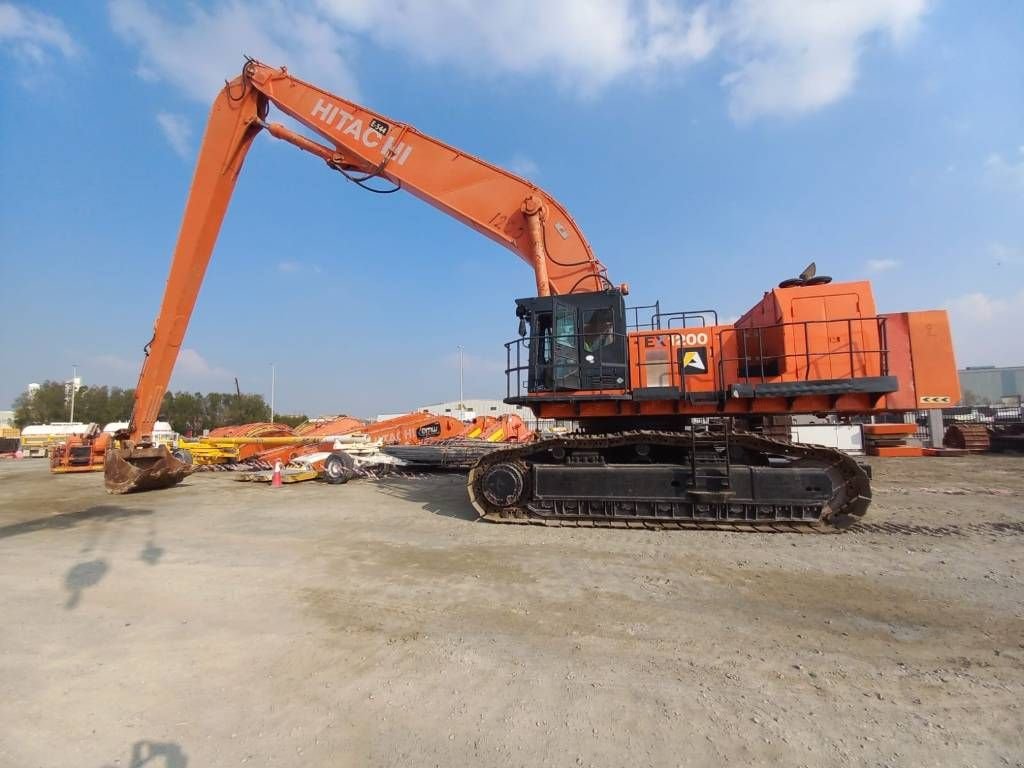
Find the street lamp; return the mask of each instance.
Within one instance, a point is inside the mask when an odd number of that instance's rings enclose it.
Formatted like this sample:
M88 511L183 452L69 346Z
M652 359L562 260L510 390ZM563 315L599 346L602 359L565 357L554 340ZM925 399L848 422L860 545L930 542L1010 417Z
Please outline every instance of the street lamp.
M272 374L271 393L271 403L270 401L271 413L270 422L274 423L275 405L276 373L276 363L271 363Z
M460 389L459 406L461 412L465 412L463 385L464 380L463 373L464 351L463 345L458 345L459 357L459 385Z
M77 365L73 363L73 376L71 382L70 416L69 421L73 423L74 421L75 400L77 385L76 387L77 379Z

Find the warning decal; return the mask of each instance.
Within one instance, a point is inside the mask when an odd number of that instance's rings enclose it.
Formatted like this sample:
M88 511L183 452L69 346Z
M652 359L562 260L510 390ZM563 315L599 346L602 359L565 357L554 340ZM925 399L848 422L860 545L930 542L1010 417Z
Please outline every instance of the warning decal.
M681 366L683 374L706 373L708 369L707 362L707 347L685 347L680 352L681 362Z

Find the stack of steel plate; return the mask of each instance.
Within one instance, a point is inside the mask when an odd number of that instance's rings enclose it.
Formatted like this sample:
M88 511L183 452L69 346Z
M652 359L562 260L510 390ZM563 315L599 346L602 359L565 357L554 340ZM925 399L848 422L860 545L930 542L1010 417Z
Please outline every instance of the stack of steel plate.
M473 466L480 457L505 447L499 443L492 443L480 440L462 439L454 439L433 443L413 445L399 445L385 446L382 450L387 454L415 466L450 469L467 469Z

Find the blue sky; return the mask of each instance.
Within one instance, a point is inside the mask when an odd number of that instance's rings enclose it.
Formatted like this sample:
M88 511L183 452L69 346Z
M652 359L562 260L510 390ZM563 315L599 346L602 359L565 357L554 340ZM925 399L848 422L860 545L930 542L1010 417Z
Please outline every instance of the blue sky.
M1024 3L1009 0L969 3L950 0L736 0L732 2L493 0L489 3L328 0L39 2L0 4L0 267L3 307L0 407L32 381L68 377L74 363L87 383L133 385L160 298L209 104L218 86L239 72L243 54L253 55L533 179L568 207L616 282L630 282L633 301L740 314L781 278L797 273L809 260L839 279L872 278L881 312L946 306L952 312L959 364L1024 364ZM370 196L287 145L261 134L244 168L171 384L173 389L230 390L237 375L244 390L269 393L271 362L277 362L278 410L373 415L458 396L457 345L466 346L466 396L503 396L504 342L515 335L514 297L532 295L533 273L512 254L409 196Z

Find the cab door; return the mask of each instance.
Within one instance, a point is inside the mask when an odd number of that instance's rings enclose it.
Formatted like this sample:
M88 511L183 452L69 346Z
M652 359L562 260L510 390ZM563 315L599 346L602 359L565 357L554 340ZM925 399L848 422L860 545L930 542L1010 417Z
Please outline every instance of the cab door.
M577 307L556 298L553 302L553 312L554 320L552 337L553 349L552 362L554 390L580 390L580 357L579 350L581 338L578 328L578 314Z

